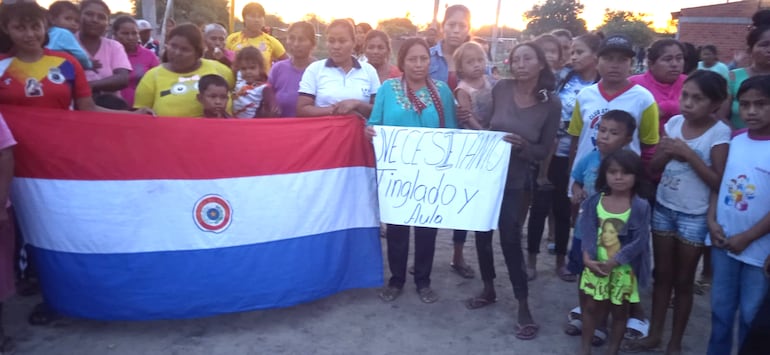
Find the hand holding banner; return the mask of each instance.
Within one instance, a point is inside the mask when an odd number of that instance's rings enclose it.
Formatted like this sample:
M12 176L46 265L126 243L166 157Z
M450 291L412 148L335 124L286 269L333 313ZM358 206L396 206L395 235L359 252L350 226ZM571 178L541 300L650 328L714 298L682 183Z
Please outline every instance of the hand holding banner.
M374 126L377 135L372 139L376 156L380 217L382 222L392 224L479 231L496 230L511 150L510 145L502 140L504 132L408 127Z

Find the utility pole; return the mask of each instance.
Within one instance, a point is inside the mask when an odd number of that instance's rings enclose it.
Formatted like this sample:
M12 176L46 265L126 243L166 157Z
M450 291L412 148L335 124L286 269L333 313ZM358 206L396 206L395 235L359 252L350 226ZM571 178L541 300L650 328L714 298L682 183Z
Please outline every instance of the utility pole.
M437 30L439 30L439 28L437 18L439 7L440 0L434 0L434 5L433 18L431 26Z
M149 22L157 32L158 24L156 14L156 0L141 0L142 12L141 14L135 14L141 17L145 20Z
M231 33L235 32L235 26L234 28L235 22L235 0L230 0L229 5L229 32Z
M496 11L495 22L492 32L492 37L490 47L492 57L493 65L495 60L497 52L498 39L499 35L499 18L501 10L501 0L497 0L497 7Z
M173 17L173 0L167 0L166 7L162 23L161 31L160 44L160 48L163 49L165 44L165 40L168 32L167 33L168 28L167 27L168 19Z

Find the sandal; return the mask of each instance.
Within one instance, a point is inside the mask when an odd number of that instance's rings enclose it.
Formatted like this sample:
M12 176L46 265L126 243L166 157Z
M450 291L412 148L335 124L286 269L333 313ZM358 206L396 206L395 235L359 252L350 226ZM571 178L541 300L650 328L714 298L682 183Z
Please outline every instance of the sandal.
M54 321L59 316L44 303L40 303L35 306L31 312L28 317L28 323L31 325L38 326L47 325Z
M594 330L594 334L592 338L592 342L591 343L593 347L600 347L607 343L606 342L608 337L608 334L606 330L598 328Z
M565 334L572 336L578 336L582 334L582 321L581 317L580 308L576 307L575 309L571 310L568 316L568 322L564 330Z
M484 307L492 304L496 302L496 298L490 299L484 298L486 297L477 296L468 299L465 301L465 305L467 309L472 310Z
M475 277L475 273L473 269L469 266L467 264L463 265L460 265L452 263L451 262L450 266L452 270L453 271L462 277L467 279L471 279Z
M660 344L649 344L645 343L645 338L634 340L629 340L622 342L620 350L623 352L631 353L652 352L662 352L663 350L660 346Z
M557 272L558 275L562 281L569 282L576 282L577 280L577 275L573 274L567 270L566 265L560 268Z
M422 288L417 291L420 299L422 302L427 304L434 303L439 299L438 295L429 287L426 287Z
M711 283L709 281L702 279L701 279L695 282L695 284L694 293L700 295L704 295L708 293L711 287Z
M642 320L634 318L629 318L627 322L627 329L624 335L624 339L631 340L638 340L642 338L647 337L649 330L649 325L650 325L648 320Z
M539 330L539 325L533 323L524 325L517 324L515 327L516 334L515 335L517 339L524 340L532 340L536 338Z
M385 302L391 302L398 298L402 292L402 288L400 288L393 286L386 286L380 290L379 295L378 293L379 298Z

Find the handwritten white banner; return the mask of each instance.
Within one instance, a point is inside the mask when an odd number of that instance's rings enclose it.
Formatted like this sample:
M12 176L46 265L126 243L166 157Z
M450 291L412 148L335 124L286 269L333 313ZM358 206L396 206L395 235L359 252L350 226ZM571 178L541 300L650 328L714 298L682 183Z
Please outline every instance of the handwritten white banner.
M507 173L511 149L509 144L501 140L505 133L499 132L408 127L375 126L376 135L373 141L376 156L380 215L382 223L475 231L496 230Z

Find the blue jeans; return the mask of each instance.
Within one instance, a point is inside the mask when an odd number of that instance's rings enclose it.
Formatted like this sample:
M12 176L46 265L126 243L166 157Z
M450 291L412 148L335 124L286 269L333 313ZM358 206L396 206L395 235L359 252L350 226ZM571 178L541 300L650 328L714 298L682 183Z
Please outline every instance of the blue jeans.
M751 323L759 308L768 289L768 281L763 273L762 268L749 265L730 257L724 249L712 247L713 285L711 290L712 328L707 355L719 355L730 354L732 350L733 328L736 312L740 311L739 326L739 342L743 343L748 333Z

